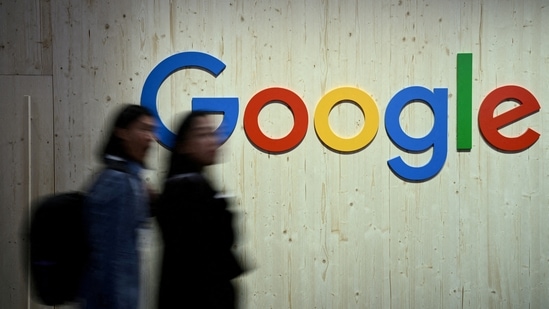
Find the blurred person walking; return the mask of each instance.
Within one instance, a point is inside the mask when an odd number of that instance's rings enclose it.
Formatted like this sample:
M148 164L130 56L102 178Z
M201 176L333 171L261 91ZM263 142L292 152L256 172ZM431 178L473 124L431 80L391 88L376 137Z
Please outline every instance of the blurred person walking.
M147 151L154 140L155 121L150 111L140 105L124 105L115 117L108 139L100 155L105 167L93 182L84 203L84 218L90 250L90 260L84 276L81 292L81 307L85 309L137 309L140 291L139 284L140 271L138 246L140 231L150 217L149 201L147 189L140 176L144 166L144 162Z
M215 134L212 120L207 113L192 111L185 116L179 127L169 163L169 169L159 201L156 217L161 231L164 244L158 299L158 308L200 308L204 309L225 308L236 308L235 288L231 281L243 273L243 269L236 259L231 250L234 242L233 215L228 209L228 202L218 194L204 174L204 167L214 164L219 144L218 138Z

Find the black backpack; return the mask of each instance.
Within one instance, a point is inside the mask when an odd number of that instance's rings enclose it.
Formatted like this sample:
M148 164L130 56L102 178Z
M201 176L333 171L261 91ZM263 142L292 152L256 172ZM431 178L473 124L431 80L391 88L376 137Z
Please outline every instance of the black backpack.
M83 206L85 198L85 193L75 191L46 196L38 200L34 205L29 228L29 240L30 274L32 278L34 295L37 301L48 306L65 304L76 300L80 287L81 279L87 263L89 253L83 221Z

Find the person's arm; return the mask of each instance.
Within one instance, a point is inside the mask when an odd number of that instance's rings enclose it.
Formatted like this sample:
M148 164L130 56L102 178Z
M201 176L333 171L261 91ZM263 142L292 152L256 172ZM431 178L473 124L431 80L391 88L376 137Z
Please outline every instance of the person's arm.
M131 188L127 179L123 173L115 171L106 171L94 185L89 193L85 210L87 217L89 235L89 241L91 248L91 259L94 270L94 275L97 286L93 287L99 292L97 296L106 308L117 308L116 301L120 298L121 281L120 271L128 261L124 261L123 252L128 250L126 242L128 237L132 232L127 230L132 227L124 223L123 220L131 220L131 213L126 213L129 208L127 204L133 202Z

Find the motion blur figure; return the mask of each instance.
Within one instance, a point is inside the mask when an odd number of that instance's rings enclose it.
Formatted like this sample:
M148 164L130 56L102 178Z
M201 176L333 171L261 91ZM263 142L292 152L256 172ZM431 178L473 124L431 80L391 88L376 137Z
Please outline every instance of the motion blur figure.
M138 105L125 105L116 116L106 144L101 154L105 167L92 184L85 202L84 215L91 252L89 266L85 273L81 296L83 309L137 309L139 297L139 254L138 247L139 229L143 227L150 216L148 192L140 176L147 151L154 140L155 123L151 113L146 109Z
M233 215L228 209L228 204L211 185L203 172L204 167L214 164L219 144L218 138L215 134L211 116L203 112L191 111L182 121L176 135L176 142L171 154L169 169L159 201L156 217L160 227L164 244L164 250L158 299L160 309L173 308L200 308L204 309L225 308L236 308L236 293L231 280L242 274L243 270L230 249L234 242Z

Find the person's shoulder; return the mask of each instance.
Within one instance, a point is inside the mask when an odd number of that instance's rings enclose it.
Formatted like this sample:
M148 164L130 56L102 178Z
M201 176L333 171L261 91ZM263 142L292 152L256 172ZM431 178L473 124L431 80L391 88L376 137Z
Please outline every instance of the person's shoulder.
M170 195L193 195L203 191L206 186L207 188L207 183L204 177L199 173L186 173L172 176L165 181L165 187L164 192Z
M92 195L96 194L105 195L119 195L119 193L124 192L125 187L130 187L130 183L128 179L129 175L122 171L110 169L107 168L102 170L91 184L89 191Z
M129 174L122 170L108 168L104 168L101 172L99 177L98 180L102 180L108 182L124 182L128 180Z

